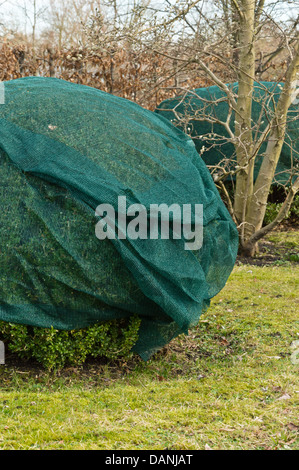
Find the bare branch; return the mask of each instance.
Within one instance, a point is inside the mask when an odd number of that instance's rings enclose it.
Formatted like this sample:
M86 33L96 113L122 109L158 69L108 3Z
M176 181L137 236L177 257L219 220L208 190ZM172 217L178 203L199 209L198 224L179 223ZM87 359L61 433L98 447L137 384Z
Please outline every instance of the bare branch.
M243 20L244 18L244 13L242 12L238 2L238 0L232 0L232 4L233 4L241 19Z

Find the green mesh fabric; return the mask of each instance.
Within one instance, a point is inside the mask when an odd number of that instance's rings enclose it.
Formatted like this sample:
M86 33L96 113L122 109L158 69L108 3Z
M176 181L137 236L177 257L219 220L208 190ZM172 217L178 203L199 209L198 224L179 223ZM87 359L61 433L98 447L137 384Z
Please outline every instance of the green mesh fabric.
M198 156L192 140L165 119L131 102L94 89L52 78L29 77L5 82L5 104L0 105L0 277L0 319L9 322L68 330L86 327L99 322L139 315L141 319L140 336L134 349L145 360L175 337L197 322L201 313L208 307L210 299L223 288L234 265L238 246L238 234L204 163ZM203 247L197 251L185 251L183 240L99 239L95 236L96 208L101 203L111 204L117 212L118 196L126 196L128 204L141 203L148 209L150 204L203 204Z
M222 124L212 123L207 120L198 120L204 111L206 116L226 122L229 109L225 92L216 85L204 88L200 88L181 96L163 101L157 108L155 112L171 121L174 125L190 134L199 153L205 147L202 157L205 163L209 166L218 165L222 160L227 169L234 169L236 162L235 150L233 145L225 140L230 136ZM290 180L291 174L294 174L294 167L297 167L296 171L298 175L299 159L299 137L298 104L294 104L289 108L287 130L285 140L275 174L274 183L287 184ZM264 82L256 83L254 87L252 113L253 134L258 138L265 129L269 121L273 118L275 105L283 88L283 83ZM266 142L264 142L260 149L256 158L254 173L256 179L266 147ZM228 85L234 92L238 93L238 82ZM234 130L235 115L232 113L230 124L231 129ZM214 138L211 133L217 134Z

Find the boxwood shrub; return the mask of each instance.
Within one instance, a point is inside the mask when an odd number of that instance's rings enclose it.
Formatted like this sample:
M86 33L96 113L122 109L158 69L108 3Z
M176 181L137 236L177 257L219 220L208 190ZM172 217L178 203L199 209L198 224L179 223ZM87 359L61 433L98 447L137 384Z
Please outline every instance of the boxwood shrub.
M0 321L0 340L4 341L6 346L9 351L16 354L19 358L34 359L40 363L46 370L60 369L67 365L77 366L83 364L88 357L104 357L110 359L115 359L129 357L133 346L137 342L140 323L140 319L136 316L132 316L129 320L115 320L103 323L96 324L87 328L69 331L59 330L52 328L31 327L26 325L14 324Z

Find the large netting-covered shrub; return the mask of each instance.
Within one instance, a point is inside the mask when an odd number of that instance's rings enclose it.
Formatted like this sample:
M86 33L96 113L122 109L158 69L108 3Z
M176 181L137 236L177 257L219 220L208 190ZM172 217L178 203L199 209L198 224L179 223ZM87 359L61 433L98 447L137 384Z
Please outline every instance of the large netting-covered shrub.
M78 330L114 320L121 321L137 315L141 321L138 339L133 349L145 359L196 322L213 297L222 289L234 265L238 244L237 230L220 198L206 166L198 156L192 140L165 119L131 102L91 88L66 82L58 79L32 77L4 82L5 103L0 106L0 320L8 323L68 331ZM125 196L128 205L139 203L145 207L149 218L151 204L203 205L203 246L196 251L185 250L184 239L151 239L114 237L101 240L95 236L95 227L100 217L94 212L99 204L110 204L117 213L119 196ZM191 224L196 223L192 214Z

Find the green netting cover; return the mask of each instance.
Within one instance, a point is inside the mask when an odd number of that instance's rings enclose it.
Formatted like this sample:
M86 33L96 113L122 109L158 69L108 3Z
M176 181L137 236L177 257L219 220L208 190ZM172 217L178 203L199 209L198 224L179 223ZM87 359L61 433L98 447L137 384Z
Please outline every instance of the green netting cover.
M145 359L196 322L209 304L209 300L223 288L235 262L238 244L236 228L218 194L208 170L197 153L192 140L165 119L131 102L91 88L52 78L29 77L5 82L5 104L0 104L0 277L0 319L9 322L68 330L86 327L99 322L130 317L135 314L141 317L140 336L134 350ZM96 216L95 210L99 204L106 203L118 210L118 196L126 196L127 204L140 203L148 209L150 204L203 204L203 247L196 251L185 250L183 239L98 239L95 235Z
M233 145L224 139L230 136L222 124L208 122L208 120L200 120L203 111L207 117L215 118L225 122L229 111L226 93L217 86L211 86L204 88L200 88L181 96L163 101L157 108L155 112L173 122L174 125L189 133L194 141L197 151L201 153L202 148L206 147L201 156L208 166L213 166L222 161L224 166L228 169L233 169L236 164L235 150ZM290 175L294 173L294 167L299 167L299 134L298 103L291 106L289 110L287 130L285 140L276 170L274 183L286 184L290 179ZM273 117L274 106L277 102L283 87L283 83L264 82L256 83L254 87L252 113L253 135L259 136L265 129L268 123ZM266 147L266 142L261 147L255 162L255 178L258 173ZM227 84L237 95L238 89L238 83ZM234 129L235 116L232 112L230 123L230 129ZM212 133L218 135L213 138Z

